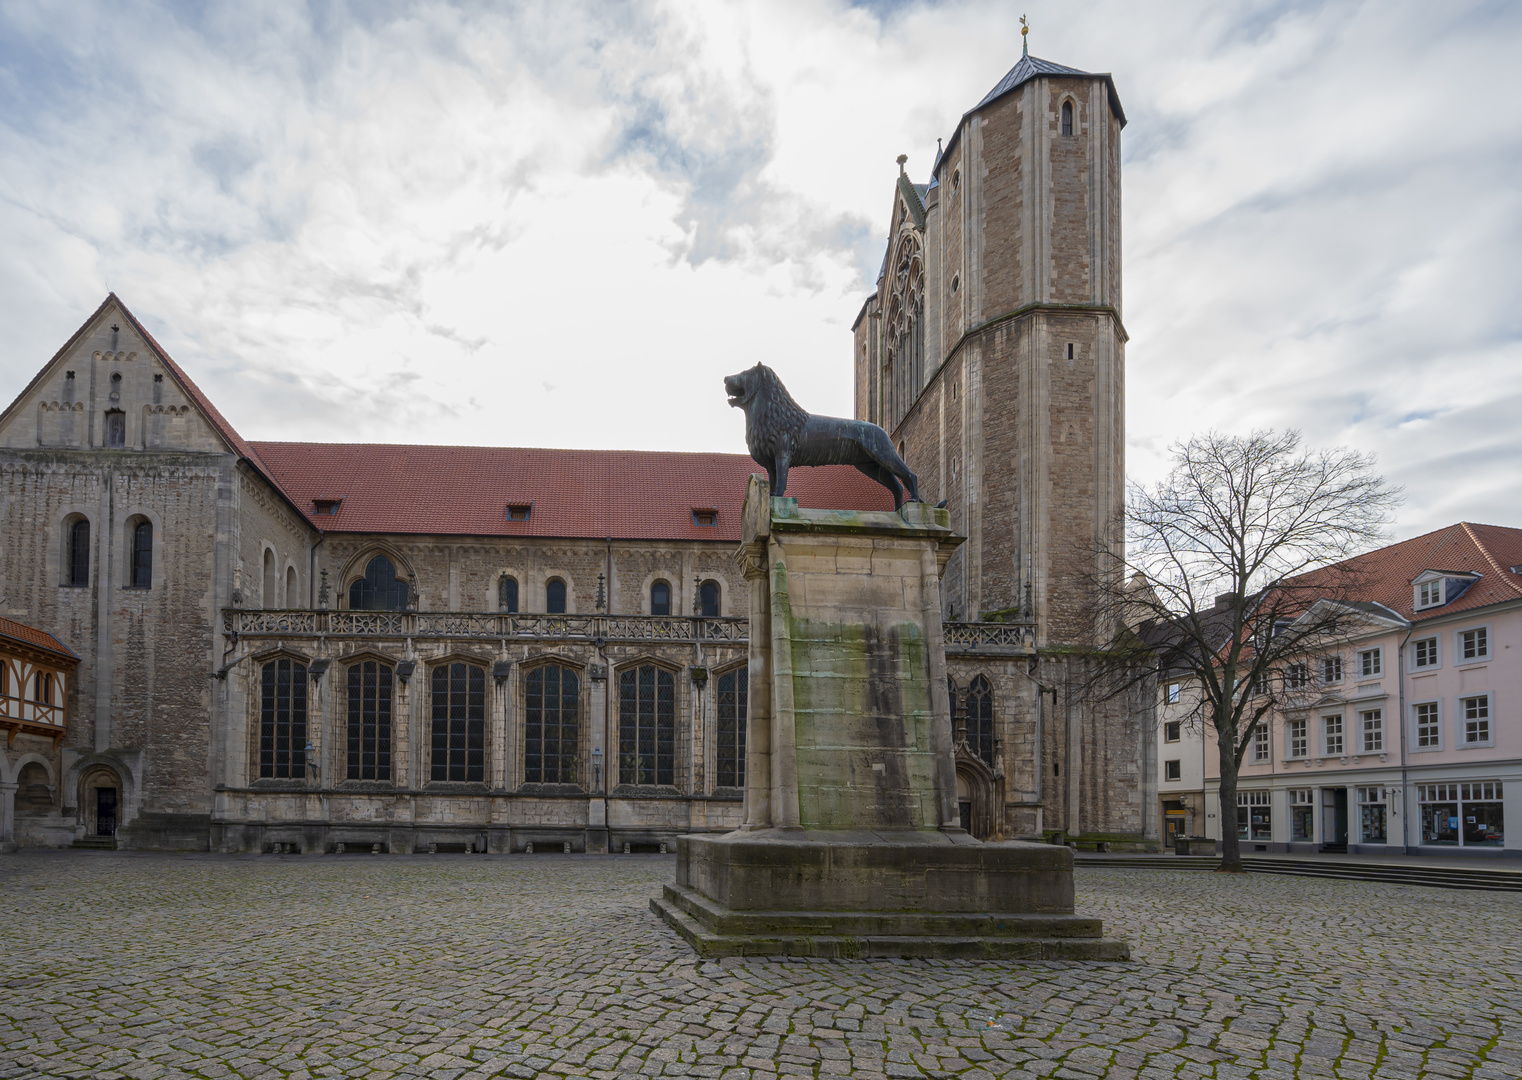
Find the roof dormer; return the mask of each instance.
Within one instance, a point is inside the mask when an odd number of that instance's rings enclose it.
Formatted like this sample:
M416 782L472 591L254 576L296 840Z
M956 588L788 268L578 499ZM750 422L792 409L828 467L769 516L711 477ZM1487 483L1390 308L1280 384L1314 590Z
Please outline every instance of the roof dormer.
M1459 598L1480 577L1478 573L1427 569L1413 579L1413 606L1415 611L1423 611L1443 606Z

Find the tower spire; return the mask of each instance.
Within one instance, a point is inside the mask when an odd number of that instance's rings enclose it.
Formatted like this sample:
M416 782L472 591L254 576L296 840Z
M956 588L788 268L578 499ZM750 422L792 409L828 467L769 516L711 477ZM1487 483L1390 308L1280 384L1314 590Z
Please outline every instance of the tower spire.
M1022 41L1022 57L1028 57L1028 43L1029 23L1026 15L1022 14L1020 18Z

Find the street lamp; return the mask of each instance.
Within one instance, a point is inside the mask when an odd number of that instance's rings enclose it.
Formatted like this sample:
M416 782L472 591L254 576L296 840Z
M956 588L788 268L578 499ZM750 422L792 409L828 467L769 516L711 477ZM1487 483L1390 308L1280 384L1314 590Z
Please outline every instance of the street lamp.
M594 777L594 791L601 791L603 755L601 747L594 747L592 754L592 766Z

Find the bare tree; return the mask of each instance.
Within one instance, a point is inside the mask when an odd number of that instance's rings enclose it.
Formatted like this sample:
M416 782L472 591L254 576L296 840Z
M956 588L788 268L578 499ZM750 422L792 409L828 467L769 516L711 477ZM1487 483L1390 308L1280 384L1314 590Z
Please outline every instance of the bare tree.
M1187 679L1196 689L1192 719L1218 742L1224 871L1242 870L1235 820L1238 769L1259 726L1272 711L1308 706L1319 678L1314 666L1319 653L1370 619L1372 606L1362 602L1359 553L1376 545L1401 494L1375 473L1372 457L1346 449L1302 451L1298 432L1260 431L1241 437L1206 432L1174 446L1174 470L1154 487L1131 486L1126 514L1126 553L1107 552L1114 561L1099 590L1105 620L1116 635L1098 666L1112 683L1132 685L1143 674Z

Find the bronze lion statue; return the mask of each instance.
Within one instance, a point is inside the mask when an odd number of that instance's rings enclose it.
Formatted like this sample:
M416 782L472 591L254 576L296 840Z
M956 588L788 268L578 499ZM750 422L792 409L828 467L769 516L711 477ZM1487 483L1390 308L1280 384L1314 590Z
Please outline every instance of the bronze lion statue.
M878 425L858 420L812 415L793 399L773 370L761 364L723 379L730 406L741 408L746 413L746 441L751 457L767 471L772 496L784 496L790 467L850 464L891 491L896 509L903 507L906 491L910 501L921 501L915 475L895 451L887 432Z

